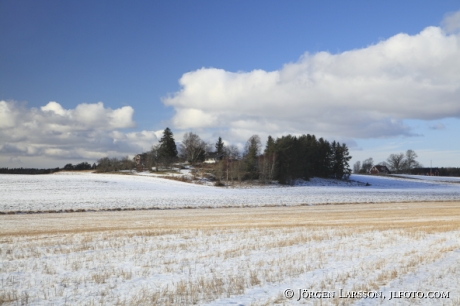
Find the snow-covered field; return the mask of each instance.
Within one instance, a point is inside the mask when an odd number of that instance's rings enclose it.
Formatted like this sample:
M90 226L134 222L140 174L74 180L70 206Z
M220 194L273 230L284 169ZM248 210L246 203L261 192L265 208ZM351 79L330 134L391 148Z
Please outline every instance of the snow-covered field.
M30 212L39 211L125 209L207 207L275 206L305 205L336 203L367 203L421 201L441 201L460 200L460 184L446 182L357 175L352 175L350 182L314 178L309 182L290 187L276 186L245 188L225 188L185 183L148 176L137 175L105 174L65 172L46 175L14 175L0 174L0 212ZM363 186L368 182L371 186Z
M329 205L292 207L133 211L85 213L0 215L0 304L13 305L288 305L460 305L460 204L453 202L442 203L418 203ZM328 298L313 298L305 294L297 301L302 290L327 292ZM416 291L418 298L391 298L395 291ZM359 291L368 293L376 298L351 298L350 293ZM293 289L294 297L288 298L285 294ZM437 294L440 298L426 298L428 294Z
M11 305L295 305L460 305L460 183L433 181L409 178L353 175L350 182L314 178L291 187L275 186L240 188L222 188L186 183L144 175L124 175L81 173L61 173L41 176L0 175L0 211L4 213L21 211L106 210L152 208L152 210L111 211L37 214L0 214L0 304ZM378 298L350 298L352 292L369 294ZM380 204L310 205L295 206L301 204L324 204L329 203L376 203ZM308 297L308 292L325 292L326 298ZM403 292L403 298L391 298L396 292ZM198 208L196 209L155 209L155 208ZM424 296L429 294L439 295L437 299ZM416 293L418 297L404 298L408 295Z
M417 175L397 174L392 175L395 176L405 178L409 178L413 179L430 181L435 182L445 182L456 183L460 183L460 177L453 177L433 176L427 176Z

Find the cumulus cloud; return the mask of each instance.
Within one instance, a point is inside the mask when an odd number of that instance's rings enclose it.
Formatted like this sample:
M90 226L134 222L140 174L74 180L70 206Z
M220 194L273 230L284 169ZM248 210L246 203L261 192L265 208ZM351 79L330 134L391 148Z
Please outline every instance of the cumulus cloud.
M275 135L289 133L312 133L325 137L348 138L364 138L403 136L415 135L404 119L438 120L447 117L460 118L460 34L448 34L439 27L428 27L416 35L399 34L369 47L336 54L321 52L314 54L305 53L297 62L286 64L277 71L256 70L248 72L232 72L214 68L204 68L184 74L179 81L181 90L163 99L165 105L174 107L176 113L172 120L175 127L181 129L211 128L223 130L241 139L254 133ZM447 21L450 30L455 21Z
M454 33L459 31L460 29L460 11L456 11L458 12L452 12L447 14L442 22L442 25L446 32L450 33Z
M112 156L132 155L147 149L157 140L156 132L146 131L131 133L124 133L119 130L136 127L132 118L134 111L132 107L127 106L116 109L106 108L102 102L91 104L80 104L74 109L65 109L58 103L53 101L39 108L29 108L25 105L12 101L0 101L0 154L3 163L9 163L8 161L33 158L35 162L34 167L41 167L36 162L40 160L94 160L107 155Z
M38 114L41 120L50 121L56 124L65 123L66 128L79 129L97 129L107 130L129 128L136 126L132 119L134 111L132 107L128 106L113 110L109 108L105 108L102 102L91 104L84 103L80 104L73 110L66 110L58 103L53 101L40 108L41 112L34 109L33 113Z

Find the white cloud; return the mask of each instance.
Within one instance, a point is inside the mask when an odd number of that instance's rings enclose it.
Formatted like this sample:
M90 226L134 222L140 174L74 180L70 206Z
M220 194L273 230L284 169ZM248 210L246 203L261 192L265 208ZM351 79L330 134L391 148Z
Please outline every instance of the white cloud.
M452 12L447 14L442 22L442 25L446 32L450 33L454 33L460 30L460 11L456 11L458 12Z
M132 119L134 111L129 105L118 109L105 108L102 102L91 104L78 104L75 109L64 109L58 102L51 102L39 108L28 108L26 105L11 101L0 101L0 166L7 166L14 161L30 161L34 163L28 165L34 167L63 166L64 160L72 160L76 161L83 160L93 161L104 156L114 156L131 155L149 149L151 145L157 142L156 132L150 131L145 131L134 133L125 133L118 130L135 127L135 123Z
M4 101L0 101L0 128L9 128L14 127L15 121L16 120L15 116L16 114L12 112L8 104Z
M64 110L60 104L52 101L40 108L41 112L34 110L35 113L47 117L47 121L50 121L56 124L65 124L66 128L71 126L74 128L81 127L82 129L95 128L106 130L135 127L135 124L132 120L132 116L134 112L133 107L127 106L113 110L109 108L105 108L102 102L91 104L84 103L80 104L73 110Z
M46 105L41 107L40 109L44 112L52 112L58 115L63 116L65 116L69 113L65 111L59 103L52 101Z
M181 90L163 100L164 104L175 108L176 113L172 121L176 128L187 129L213 128L226 131L230 139L244 141L248 134L268 135L308 133L326 137L341 138L359 138L392 137L400 135L414 135L410 127L405 124L404 119L437 120L448 117L460 117L460 34L446 34L440 27L428 27L416 35L399 34L369 47L336 54L325 52L303 55L298 62L285 64L280 70L270 72L259 70L248 72L233 72L212 68L204 68L184 74L180 80Z

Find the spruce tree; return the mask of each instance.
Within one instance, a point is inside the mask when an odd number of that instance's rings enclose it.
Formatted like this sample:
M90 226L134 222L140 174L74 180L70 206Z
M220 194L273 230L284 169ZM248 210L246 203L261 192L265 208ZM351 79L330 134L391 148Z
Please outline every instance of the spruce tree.
M324 138L319 138L317 144L317 150L315 170L315 175L321 177L328 177L332 175L332 162L333 154L331 145L328 141L323 139Z
M261 144L260 137L257 135L252 135L248 140L245 147L244 158L244 159L246 166L246 170L250 179L257 179L258 177L258 158L260 154L260 150Z
M159 150L159 156L161 160L165 166L169 166L174 160L177 156L178 153L175 141L173 135L173 134L169 128L167 127L164 131L161 140L159 141L160 145Z
M342 150L343 158L342 160L343 164L343 168L344 174L346 179L348 179L351 173L351 169L349 165L349 161L350 161L352 157L349 154L349 150L345 143L343 144L342 145Z
M294 144L295 140L294 141L295 136L287 135L277 139L275 143L276 154L275 167L275 178L282 184L291 184L296 178L293 174L294 172L293 167L295 167L295 163L293 151Z
M224 144L221 137L219 137L217 143L215 144L216 152L219 156L222 156L224 153Z
M342 145L338 142L333 141L332 145L332 149L333 157L332 161L333 177L340 179L344 178L344 176L348 177L351 172L351 170L348 163L351 158L346 144Z
M267 141L266 146L264 152L265 155L271 155L275 153L275 143L274 139L270 136L269 135Z
M268 136L267 142L261 162L262 163L259 167L260 175L259 179L261 179L264 183L268 180L269 181L273 180L275 173L276 152L276 148L274 139L270 136Z

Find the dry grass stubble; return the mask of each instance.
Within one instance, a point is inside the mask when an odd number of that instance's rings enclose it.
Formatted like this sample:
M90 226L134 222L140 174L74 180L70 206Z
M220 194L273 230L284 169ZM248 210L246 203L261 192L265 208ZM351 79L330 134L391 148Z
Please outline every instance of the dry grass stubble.
M333 290L339 288L376 290L381 286L438 260L450 252L460 249L460 203L447 202L443 203L412 203L312 206L264 208L199 209L189 210L20 215L0 215L0 257L3 263L0 270L0 303L11 304L54 302L58 303L139 305L160 304L166 305L202 303L245 294L252 288L285 283L289 288L289 280L305 279L304 285L323 290ZM253 301L254 305L288 302L277 292L273 292L272 296ZM333 300L324 303L346 305L353 300ZM458 268L449 273L459 274ZM332 269L333 273L319 272ZM38 281L41 287L34 289Z
M284 207L198 209L191 209L139 211L39 214L11 215L0 215L0 236L57 234L70 233L95 232L119 230L172 230L218 228L246 228L313 226L330 227L343 226L360 227L372 227L376 229L405 228L423 228L427 230L447 230L460 228L460 202L424 202L417 203L352 204Z

